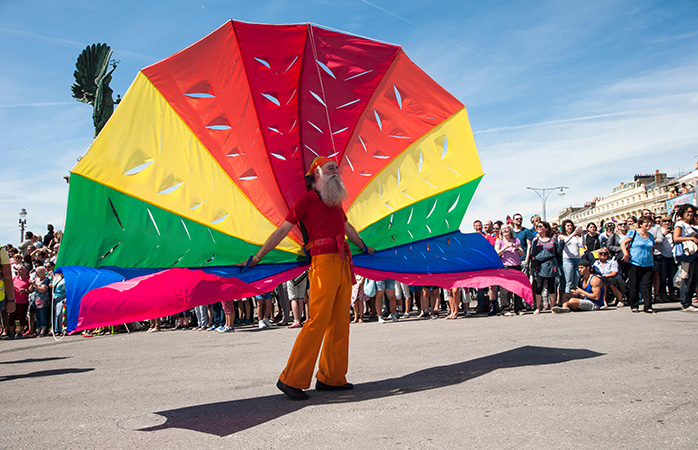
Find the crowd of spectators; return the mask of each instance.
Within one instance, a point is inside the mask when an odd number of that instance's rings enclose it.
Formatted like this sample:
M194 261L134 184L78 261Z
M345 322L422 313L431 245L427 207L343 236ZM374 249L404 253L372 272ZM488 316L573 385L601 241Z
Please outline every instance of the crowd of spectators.
M352 293L351 311L353 324L374 321L382 324L407 319L454 319L475 314L506 317L551 311L555 313L629 307L630 311L654 314L653 303L681 302L682 311L698 311L692 300L698 287L698 262L693 260L698 254L696 207L683 204L670 215L655 218L650 210L644 210L641 217L598 224L590 223L583 229L567 219L560 224L544 222L536 215L530 219L531 227L525 228L522 215L517 213L505 220L475 220L473 230L484 237L494 248L506 270L521 271L530 277L535 302L530 306L519 297L497 286L481 289L442 289L436 286L412 286L393 280L371 280L358 277ZM8 292L2 307L1 338L45 337L51 330L57 334L65 333L65 288L61 274L53 271L63 234L49 225L44 238L27 231L25 240L16 247L8 245L3 248L3 279L7 287L11 275L15 296ZM272 292L255 297L204 305L176 315L127 325L124 329L157 332L163 328L190 329L228 333L240 327L268 328L273 326L302 327L309 315L307 272L279 286ZM84 332L84 336L118 332L119 327L106 327Z
M13 286L12 295L8 289L0 294L0 307L1 313L0 338L44 337L52 330L63 331L62 322L64 318L65 290L62 275L54 272L57 257L63 233L59 230L55 231L53 225L48 224L46 234L42 237L28 230L25 234L25 239L16 248L9 244L2 248L1 255L3 274L2 284L6 287ZM51 310L52 304L56 309Z

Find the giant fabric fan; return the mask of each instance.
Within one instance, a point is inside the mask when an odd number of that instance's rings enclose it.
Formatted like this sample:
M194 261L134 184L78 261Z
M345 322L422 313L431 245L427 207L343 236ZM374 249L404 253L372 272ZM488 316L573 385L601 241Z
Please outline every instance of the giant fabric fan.
M483 173L464 106L416 66L400 47L310 25L262 25L230 21L193 45L140 72L109 122L71 173L66 230L58 262L67 276L69 329L79 329L171 314L196 305L244 297L269 290L307 267L301 234L297 227L264 260L264 264L244 273L232 265L246 261L284 220L294 200L305 192L303 176L315 156L327 156L339 162L348 193L347 217L376 255L354 257L357 273L436 285L485 285L492 282L523 286L521 279L500 273L501 261L483 237L460 234L457 230Z

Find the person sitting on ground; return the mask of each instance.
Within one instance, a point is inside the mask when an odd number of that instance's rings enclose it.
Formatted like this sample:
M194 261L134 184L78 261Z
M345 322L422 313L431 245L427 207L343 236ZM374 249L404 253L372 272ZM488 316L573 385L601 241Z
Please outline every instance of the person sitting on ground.
M627 286L619 274L619 267L618 262L610 258L610 250L604 247L598 251L599 260L595 261L593 267L596 273L602 277L602 281L607 290L607 294L609 290L615 295L616 299L613 305L608 305L611 306L624 307L623 296L627 291Z
M604 299L605 290L599 275L593 274L591 268L591 263L587 260L583 260L579 262L580 286L572 289L572 297L561 306L556 306L551 309L555 313L563 313L572 311L588 311L600 309L606 306Z

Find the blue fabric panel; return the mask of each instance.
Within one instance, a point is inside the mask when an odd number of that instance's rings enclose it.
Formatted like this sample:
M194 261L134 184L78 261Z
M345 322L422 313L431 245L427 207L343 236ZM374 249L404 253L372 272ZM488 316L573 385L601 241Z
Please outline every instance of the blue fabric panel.
M65 278L67 326L68 331L74 331L77 325L80 309L80 303L82 298L88 291L124 280L124 276L111 270L77 266L65 266L56 270L62 272Z
M464 234L457 231L448 234L407 244L378 252L373 255L360 255L354 256L354 266L400 273L434 274L467 272L503 268L503 265L493 246L482 235L475 233Z

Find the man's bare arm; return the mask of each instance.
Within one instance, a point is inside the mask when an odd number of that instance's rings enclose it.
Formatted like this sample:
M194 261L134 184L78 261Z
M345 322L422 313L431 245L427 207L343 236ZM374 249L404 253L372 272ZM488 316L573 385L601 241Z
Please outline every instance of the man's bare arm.
M347 221L345 224L345 232L350 241L365 252L369 254L373 254L375 250L372 248L365 245L362 240L358 233L352 225Z
M253 257L249 265L250 268L256 266L267 253L273 249L286 237L293 227L295 225L285 220L284 223L275 230L268 238L257 253Z

